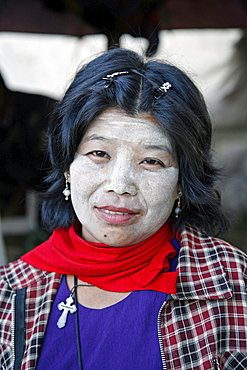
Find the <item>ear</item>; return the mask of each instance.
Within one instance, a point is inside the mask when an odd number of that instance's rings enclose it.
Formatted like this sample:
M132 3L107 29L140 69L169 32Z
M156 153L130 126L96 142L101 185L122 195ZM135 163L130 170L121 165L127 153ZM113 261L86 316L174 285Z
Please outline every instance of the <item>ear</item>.
M70 175L69 171L65 171L64 174L65 178L68 183L70 183Z

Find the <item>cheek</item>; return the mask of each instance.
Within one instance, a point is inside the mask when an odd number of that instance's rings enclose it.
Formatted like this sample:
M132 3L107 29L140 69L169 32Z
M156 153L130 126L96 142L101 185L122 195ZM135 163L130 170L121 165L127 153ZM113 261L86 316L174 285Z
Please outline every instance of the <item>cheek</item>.
M178 177L178 170L173 167L168 169L167 169L166 173L156 177L155 181L146 181L144 187L144 191L146 194L146 198L149 205L149 210L154 210L156 214L162 213L166 213L172 210L174 202L177 197Z
M95 178L95 176L89 176L89 173L91 173L90 169L85 166L85 161L81 158L78 156L72 163L70 167L70 184L71 196L72 202L74 206L79 203L83 205L81 201L81 200L86 198L88 196L90 188Z
M98 168L96 168L95 164L90 161L87 157L84 157L80 155L78 155L72 163L70 167L70 181L71 189L79 190L81 188L89 188L95 186L95 184L99 182L99 177L100 179Z
M72 203L74 207L78 208L80 205L80 209L88 203L92 193L94 197L100 197L99 193L101 188L101 184L105 182L104 181L105 176L104 171L99 171L99 168L93 163L86 158L78 155L72 163L70 167L70 186Z

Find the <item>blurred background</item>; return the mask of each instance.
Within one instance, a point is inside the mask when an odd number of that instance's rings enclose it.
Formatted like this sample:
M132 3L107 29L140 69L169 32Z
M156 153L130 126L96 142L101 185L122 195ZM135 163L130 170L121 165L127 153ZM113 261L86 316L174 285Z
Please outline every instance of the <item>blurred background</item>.
M73 0L0 0L0 158L1 162L0 181L0 264L14 260L24 253L47 239L49 235L40 225L40 202L38 194L42 189L42 180L49 170L49 163L45 154L46 131L50 113L55 102L60 99L80 65L108 48L121 46L135 50L149 57L166 60L175 64L189 74L204 94L213 122L214 161L224 169L224 175L219 184L222 191L222 206L228 212L232 225L230 229L222 238L247 252L247 38L247 0Z

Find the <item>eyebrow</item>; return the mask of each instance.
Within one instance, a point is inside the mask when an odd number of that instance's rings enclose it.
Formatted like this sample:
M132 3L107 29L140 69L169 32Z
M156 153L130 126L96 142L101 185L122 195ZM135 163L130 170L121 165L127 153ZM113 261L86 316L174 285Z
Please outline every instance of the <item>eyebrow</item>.
M139 145L145 149L157 150L161 150L166 152L172 156L173 157L174 155L172 151L168 146L164 145L156 145L150 144L144 145L146 144L141 144ZM107 138L106 138L102 136L96 136L95 134L91 134L84 138L83 142L87 141L98 140L106 142L112 142L115 140Z
M90 135L86 137L85 137L83 141L88 141L97 140L109 142L114 141L111 139L100 136L96 136L95 134L92 134Z
M144 145L144 148L147 149L151 149L158 150L156 149L168 152L171 155L173 155L172 151L168 146L162 145Z

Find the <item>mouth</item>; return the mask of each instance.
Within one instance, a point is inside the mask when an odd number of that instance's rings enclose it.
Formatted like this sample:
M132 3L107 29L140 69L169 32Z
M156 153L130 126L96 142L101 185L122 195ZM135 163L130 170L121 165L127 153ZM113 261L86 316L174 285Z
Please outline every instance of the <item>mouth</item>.
M104 206L106 207L97 207L95 208L97 212L100 217L101 218L108 223L113 224L120 224L133 222L139 216L140 212L133 210L128 209L109 206Z

